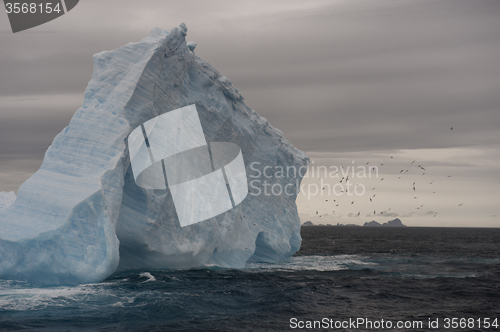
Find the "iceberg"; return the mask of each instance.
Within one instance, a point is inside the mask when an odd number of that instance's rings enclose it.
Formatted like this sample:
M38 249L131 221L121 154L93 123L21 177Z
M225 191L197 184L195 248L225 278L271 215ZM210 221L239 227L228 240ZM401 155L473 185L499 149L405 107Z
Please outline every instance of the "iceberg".
M9 192L5 192L3 191L1 192L0 193L0 209L6 208L12 205L16 199L17 196L16 195L13 191Z
M282 133L246 105L239 91L208 62L194 54L196 43L186 41L187 27L182 24L170 31L155 29L141 41L94 55L94 72L85 92L82 107L76 111L69 125L56 136L46 153L40 169L20 186L15 204L0 210L0 278L28 281L43 284L75 284L99 282L117 271L136 269L156 269L185 268L213 265L242 269L248 261L270 262L289 259L301 246L300 222L295 201L304 172L282 172L273 176L264 176L263 169L307 169L309 158L284 138ZM223 186L216 190L190 190L189 195L208 195L236 188L230 205L205 220L181 226L173 197L180 197L173 184L165 183L160 189L143 187L136 182L130 152L137 144L131 142L132 132L158 116L195 104L201 127L204 147L228 144L239 147L241 154L231 152L245 169L232 178L233 166L215 165L215 151L209 154L212 169L226 169L217 179ZM269 193L259 190L264 179L267 187L288 189ZM188 169L200 169L204 163L193 159ZM181 163L171 171L180 177L183 168ZM244 177L246 173L249 194L242 192ZM151 151L147 134L144 130L147 151ZM173 139L163 145L181 144ZM164 160L156 164L165 167Z

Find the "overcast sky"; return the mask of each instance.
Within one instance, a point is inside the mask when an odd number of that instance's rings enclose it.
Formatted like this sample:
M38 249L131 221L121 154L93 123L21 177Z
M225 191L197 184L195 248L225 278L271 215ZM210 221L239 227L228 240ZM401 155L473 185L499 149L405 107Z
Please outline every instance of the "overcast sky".
M196 54L209 61L239 89L248 105L282 131L294 145L309 154L317 166L379 165L379 178L354 180L371 191L359 197L317 195L311 198L299 196L298 203L302 221L311 220L315 223L362 223L375 219L381 223L398 216L405 224L417 226L500 226L500 165L500 0L417 0L247 1L81 0L77 7L64 16L36 28L13 34L5 12L0 13L0 191L16 190L40 165L45 151L82 103L84 90L93 73L92 55L105 50L111 50L144 37L154 28L170 29L184 22L188 28L188 39L197 42ZM320 179L307 178L304 183L313 184ZM409 169L400 180L400 169ZM338 183L339 179L330 178L331 184ZM413 182L419 183L413 192Z

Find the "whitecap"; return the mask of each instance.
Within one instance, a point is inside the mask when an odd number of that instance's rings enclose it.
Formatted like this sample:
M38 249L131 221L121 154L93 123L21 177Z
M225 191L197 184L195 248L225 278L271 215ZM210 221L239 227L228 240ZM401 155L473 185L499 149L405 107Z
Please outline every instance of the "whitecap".
M139 277L140 277L148 278L149 279L144 282L156 281L155 277L148 272L144 272L139 275Z

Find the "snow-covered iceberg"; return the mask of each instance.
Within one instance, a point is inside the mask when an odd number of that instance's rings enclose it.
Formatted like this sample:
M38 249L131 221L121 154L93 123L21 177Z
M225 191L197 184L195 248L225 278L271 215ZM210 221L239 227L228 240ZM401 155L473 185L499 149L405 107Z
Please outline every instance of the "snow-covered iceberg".
M12 192L6 192L2 191L1 193L0 191L0 209L6 208L10 206L14 203L16 199L16 195L15 192L11 191Z
M83 105L74 115L68 127L58 134L47 151L40 169L19 188L17 199L13 205L0 211L0 278L24 280L46 284L99 282L118 270L178 268L212 265L227 267L244 267L247 261L276 261L288 258L300 248L300 223L295 202L303 172L288 172L264 178L268 185L287 189L285 193L276 190L269 194L249 193L241 203L226 212L204 221L184 227L180 226L170 190L144 189L136 184L131 166L127 138L135 128L164 113L190 105L196 105L206 141L234 143L240 148L249 180L258 180L248 188L261 188L257 175L261 169L305 169L309 158L289 143L278 130L249 108L236 88L212 66L194 54L196 44L185 42L187 27L183 24L169 32L156 29L139 43L132 43L113 51L95 54L93 76L85 92Z

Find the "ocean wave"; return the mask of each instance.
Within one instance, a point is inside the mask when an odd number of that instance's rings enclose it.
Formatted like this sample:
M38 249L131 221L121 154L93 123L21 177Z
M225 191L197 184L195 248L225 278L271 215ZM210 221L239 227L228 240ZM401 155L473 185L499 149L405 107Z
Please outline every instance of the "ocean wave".
M336 271L354 269L359 269L371 267L377 265L377 263L371 262L359 255L348 255L326 256L319 256L314 255L310 256L301 256L293 257L287 261L275 263L251 263L247 264L246 268L254 272L269 271L305 271L309 270L314 271Z

